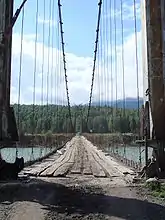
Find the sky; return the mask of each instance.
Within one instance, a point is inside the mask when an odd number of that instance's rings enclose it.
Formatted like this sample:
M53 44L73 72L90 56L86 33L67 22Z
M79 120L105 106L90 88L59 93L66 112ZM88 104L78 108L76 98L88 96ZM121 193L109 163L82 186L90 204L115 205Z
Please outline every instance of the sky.
M44 0L39 0L38 11L38 15L36 18L37 0L28 0L13 29L12 63L11 99L11 103L18 103L19 91L19 80L20 82L20 102L27 104L31 103L42 104L42 94L44 94L44 103L66 103L66 95L60 38L59 27L58 9L56 0L46 0L44 17ZM124 53L124 73L125 97L137 97L137 76L138 74L139 91L141 97L143 93L142 68L141 47L141 29L140 0L136 0L137 44L137 52L138 56L136 60L136 51L134 23L134 12L133 8L134 0L123 0L123 13L124 42L122 45L121 16L120 6L121 0L116 0L116 7L115 14L114 11L114 0L112 0L112 9L110 10L110 0L103 0L100 28L98 54L96 62L96 68L93 94L93 98L96 102L100 99L108 101L123 98L123 79L122 50ZM71 104L81 104L88 103L89 99L92 76L93 60L96 35L96 29L98 13L98 5L96 0L84 1L71 0L67 1L62 0L62 13L67 71L70 100ZM116 15L116 41L117 61L115 58L115 46L114 35L115 31L114 24L114 14ZM15 0L14 11L18 8L23 0ZM23 33L21 41L21 21L24 13L23 26ZM43 23L45 29L43 41ZM36 20L37 22L37 40L36 37ZM47 77L49 74L48 87L47 89ZM108 27L112 21L112 29ZM110 33L112 36L112 44L110 40ZM35 85L34 82L34 74L35 76ZM116 91L116 83L117 85L117 94ZM22 46L22 54L20 52ZM42 78L43 80L43 88L42 85ZM37 52L35 54L35 47Z

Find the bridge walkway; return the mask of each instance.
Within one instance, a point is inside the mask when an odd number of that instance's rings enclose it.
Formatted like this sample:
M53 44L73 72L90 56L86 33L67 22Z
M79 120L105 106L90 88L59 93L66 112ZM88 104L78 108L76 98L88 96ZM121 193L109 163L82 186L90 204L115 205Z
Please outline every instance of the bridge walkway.
M43 177L66 177L74 175L78 175L93 176L97 178L103 178L122 177L127 176L127 179L132 179L136 174L134 170L126 167L124 165L120 164L113 158L106 154L95 146L83 136L75 136L60 150L46 159L40 162L38 162L28 167L25 167L21 173L21 175L25 175Z

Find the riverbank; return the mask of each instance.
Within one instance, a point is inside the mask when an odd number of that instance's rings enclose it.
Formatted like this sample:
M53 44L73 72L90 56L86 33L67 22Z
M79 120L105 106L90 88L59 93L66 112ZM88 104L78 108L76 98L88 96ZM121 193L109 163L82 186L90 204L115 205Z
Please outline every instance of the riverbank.
M16 144L19 146L27 148L27 147L31 148L40 147L51 147L49 146L55 147L63 145L63 144L71 139L71 138L76 135L72 133L65 133L67 134L62 133L56 134L49 133L45 134L34 134L36 135L29 134L21 135L20 137L20 141ZM91 133L93 134L87 133L83 133L82 135L84 136L90 141L94 144L102 148L113 145L114 144L120 144L120 146L124 146L124 144L132 144L132 146L138 146L133 144L133 143L136 139L136 135L131 133L125 134L115 133L113 134L109 133L103 134ZM1 148L13 148L17 147L15 142L11 143L12 142L8 143L1 144Z
M83 135L90 141L94 144L100 147L101 148L105 148L105 145L107 148L107 144L109 146L111 146L115 144L119 144L124 146L126 144L130 145L131 144L135 146L135 145L131 143L134 143L137 138L137 136L136 134L128 133L123 134L119 133L115 133L99 134L94 134L84 133ZM137 144L136 146L138 146Z

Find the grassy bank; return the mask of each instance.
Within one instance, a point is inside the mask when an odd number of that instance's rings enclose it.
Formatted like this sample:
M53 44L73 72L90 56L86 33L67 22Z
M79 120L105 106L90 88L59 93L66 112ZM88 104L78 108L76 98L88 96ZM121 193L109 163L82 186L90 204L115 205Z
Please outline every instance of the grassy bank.
M126 134L116 133L100 134L94 134L84 133L83 135L90 141L96 145L102 148L103 147L104 149L104 145L111 145L116 143L117 144L131 144L134 140L135 142L136 136L135 134L128 134L130 133Z
M149 191L149 193L153 196L157 198L164 198L165 200L165 183L155 182L150 182L152 183L147 183L146 186Z
M55 134L49 133L47 134L36 134L34 135L30 134L22 135L20 138L20 142L21 146L29 146L33 145L40 146L48 146L52 145L56 146L63 145L64 142L66 142L71 139L74 135L72 134Z

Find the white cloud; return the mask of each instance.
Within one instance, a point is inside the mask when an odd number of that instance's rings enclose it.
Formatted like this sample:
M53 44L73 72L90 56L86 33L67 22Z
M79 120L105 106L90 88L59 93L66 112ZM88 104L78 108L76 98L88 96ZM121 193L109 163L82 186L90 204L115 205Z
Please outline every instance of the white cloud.
M141 98L143 95L143 80L142 73L141 46L141 32L137 32L137 42L138 40L137 47L138 57L136 63L136 51L135 36L134 34L130 34L125 40L124 45L124 77L125 96L128 97L132 97L136 98L137 96L137 91L139 90L139 94ZM113 80L111 84L110 78L111 80L111 65L109 60L108 66L109 64L108 70L103 71L103 67L102 66L102 70L96 71L95 81L94 88L94 95L93 99L97 101L99 96L101 100L109 100L113 95L113 100L116 100L116 73L117 71L117 99L123 99L123 76L122 53L122 45L118 45L117 48L117 63L116 61L117 70L116 72L115 69L115 62L112 63L112 76ZM112 50L113 52L113 61L115 56L114 51L114 46ZM138 84L139 89L137 90L137 75L138 77ZM109 57L111 57L111 54L109 54ZM101 82L101 85L99 85L99 82ZM110 74L107 76L108 72ZM106 65L107 67L107 62ZM138 72L137 70L138 67Z
M83 102L88 102L88 95L77 97L77 89L84 91L84 90L88 91L89 85L91 80L91 76L92 58L88 57L78 57L73 54L70 53L66 54L67 66L67 71L69 83L69 93L74 96L70 98L72 103ZM47 83L48 63L48 52L50 53L49 68L49 73L51 76L52 63L53 65L53 83L50 75L49 80L49 92L53 94L53 100L64 100L66 103L66 96L63 66L62 59L62 53L53 47L53 64L52 61L52 49L44 45L44 90L44 99L46 103L47 95L47 88L46 81ZM35 40L25 34L22 44L23 51L22 62L21 92L21 100L27 102L25 103L33 102L33 93L34 89L33 85L35 53ZM19 75L20 47L21 47L19 34L13 34L13 44L12 75L12 86L18 90ZM38 42L37 44L36 69L36 86L35 90L36 96L36 103L40 103L41 97L41 88L42 74L43 44ZM11 99L16 96L17 93L16 90L12 90L12 94ZM12 102L16 101L15 97ZM51 95L49 93L49 101ZM61 59L58 57L61 56ZM50 86L53 85L53 88Z
M41 24L50 25L50 27L57 26L57 21L56 21L52 19L44 19L40 17L38 19L38 23Z
M91 81L93 62L93 58L89 57L79 57L74 54L66 53L68 81L70 98L71 103L79 104L82 103L88 103L90 91ZM21 83L21 103L33 103L33 92L34 90L33 85L34 63L35 56L34 55L34 50L35 46L34 39L25 36L23 42L22 76ZM124 45L125 87L126 97L137 97L136 84L136 68L135 45L135 39L132 33L125 41ZM50 102L52 92L53 101L59 102L63 100L66 104L66 96L64 76L62 58L60 62L53 62L53 82L51 82L49 77L49 100ZM11 97L12 103L17 101L18 93L18 82L19 68L20 46L20 37L18 34L14 34L13 41L13 51L12 74L12 93ZM42 55L43 47L42 43L37 43L37 56L36 79L36 86L35 90L36 96L36 103L41 103L41 92L42 90L41 85L42 73L41 75L42 63ZM102 92L102 99L106 100L107 98L111 98L111 89L110 74L105 76L106 82L101 85L101 89L99 92L98 83L98 74L97 70L98 68L96 65L96 71L94 89L94 100L98 99ZM118 85L118 94L117 98L119 99L123 97L122 90L122 75L121 52L122 45L118 45L117 49L118 53L117 67ZM44 72L44 101L46 104L47 90L46 83L48 68L48 54L49 48L46 46L44 46L45 53ZM142 81L141 60L140 56L141 50L138 49L139 69L139 83L140 95L142 95ZM54 48L53 50L54 56L54 60L57 60L60 52ZM113 70L113 84L114 88L113 95L113 99L115 99L115 73ZM141 34L139 31L138 36L138 48L141 48ZM104 67L100 65L100 72L103 76ZM50 57L50 71L51 69L51 55ZM103 79L100 75L99 81ZM53 87L51 90L51 84L52 83ZM62 69L61 73L58 69ZM105 71L109 71L106 68ZM113 68L114 70L114 63Z
M130 5L128 3L124 3L123 6L123 19L125 20L134 19L134 4ZM135 4L135 8L136 18L139 19L141 15L141 11L140 2L136 2Z
M124 2L123 0L123 3L122 8L123 6L122 14L123 20L133 20L135 18L134 13L134 5L133 0L130 5L130 2L126 1ZM107 18L114 17L114 13L116 16L116 17L120 18L121 16L121 8L120 4L121 4L119 0L119 5L117 9L114 12L114 9L112 5L111 11L112 12L110 12L103 17ZM138 19L140 19L141 15L141 12L140 1L139 1L135 3L136 17Z

